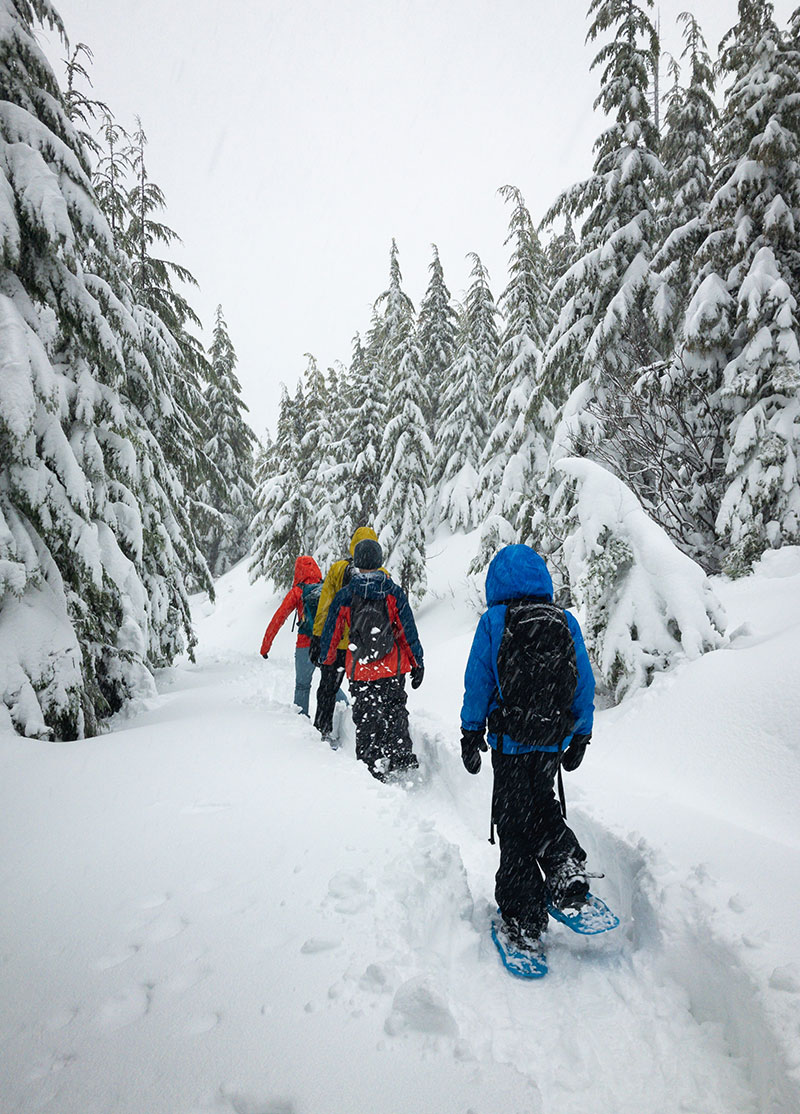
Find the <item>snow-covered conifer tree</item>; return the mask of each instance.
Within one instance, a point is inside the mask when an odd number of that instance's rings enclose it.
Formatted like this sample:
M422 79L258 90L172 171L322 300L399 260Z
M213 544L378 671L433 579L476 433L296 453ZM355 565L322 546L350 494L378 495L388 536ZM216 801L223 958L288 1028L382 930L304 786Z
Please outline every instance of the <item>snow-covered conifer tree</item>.
M578 250L578 245L570 213L566 212L565 217L564 229L551 237L545 249L545 254L547 269L546 274L548 287L551 291L568 270L574 261Z
M410 299L403 290L396 243L392 241L389 288L378 300L377 306L381 308L381 360L387 384L387 418L382 439L381 453L384 469L384 477L379 496L378 524L385 560L402 587L420 597L424 594L427 580L425 538L428 484L432 451L425 418L426 394L423 383L423 358L416 332L414 309Z
M688 63L689 79L685 88L678 83L679 67L675 64L676 81L668 95L661 154L666 172L660 206L660 216L662 245L652 263L661 280L653 305L663 350L668 354L674 344L676 331L686 312L696 269L696 254L703 237L702 219L708 203L713 172L713 143L718 120L718 113L714 101L714 68L698 22L689 12L682 12L678 18L683 24L685 44L682 56Z
M435 450L433 474L437 479L437 496L433 511L432 526L446 520L452 529L471 530L479 521L476 495L481 457L487 439L492 377L498 350L497 311L488 283L488 275L478 255L471 252L472 268L471 279L460 315L457 352L452 366L448 371Z
M440 476L436 501L432 507L431 524L434 529L442 522L447 522L452 531L473 529L477 523L475 495L478 481L478 468L487 430L486 411L487 398L479 378L479 363L470 331L467 308L462 306L460 313L456 355L447 377L447 386L442 400L438 434L435 445L435 470Z
M545 219L548 224L561 214L584 218L577 258L553 291L558 318L549 336L545 365L545 384L550 397L560 397L586 379L592 380L602 410L602 394L611 376L626 381L661 355L653 346L647 313L654 286L651 263L657 238L655 199L665 172L656 153L658 142L649 96L651 61L657 53L657 35L647 12L653 0L592 0L588 11L593 18L587 37L594 40L613 28L615 36L600 49L592 65L603 67L601 90L595 102L612 121L596 142L593 176L562 194Z
M800 50L791 35L782 35L772 19L772 5L764 0L739 0L739 20L721 43L721 70L731 80L723 107L720 137L722 159L706 217L707 237L699 253L700 267L695 294L686 316L684 360L719 393L726 417L723 487L716 524L731 573L746 571L765 548L800 542L800 355L797 296L800 273ZM720 352L720 337L729 340Z
M374 321L366 349L357 335L354 339L349 375L350 383L350 408L348 412L348 426L344 441L345 451L348 523L354 527L374 524L377 516L379 495L383 476L381 451L386 409L386 397L384 371L380 358L381 348L379 326Z
M334 365L328 368L325 377L326 434L327 444L326 458L321 464L321 484L324 491L316 504L318 529L315 541L315 556L321 559L323 565L341 554L352 534L350 512L350 475L352 450L349 444L348 419L351 406L351 384L348 372L337 360Z
M294 565L298 555L311 552L313 529L309 516L309 509L301 483L300 469L301 447L305 426L303 388L299 383L294 400L283 387L275 440L262 461L257 478L256 502L258 509L251 528L253 539L249 568L250 583L261 577L271 579L277 589L290 587L293 581Z
M305 502L310 550L322 568L327 567L340 552L340 498L336 462L336 448L331 424L332 410L325 376L312 355L307 353L307 367L304 374L305 414L304 432L300 445L299 484Z
M557 465L562 484L553 505L553 513L563 517L564 555L574 600L581 610L583 631L589 653L611 694L618 700L682 659L693 659L722 645L726 616L703 570L673 544L665 532L648 516L631 490L619 479L591 460L564 457Z
M207 481L199 490L197 502L211 509L197 524L198 538L212 574L219 577L247 553L250 547L249 529L255 512L254 493L253 454L256 438L244 419L247 408L241 397L241 386L235 371L237 360L221 307L217 306L212 341L209 351L211 369L210 380L205 392L212 435L205 447L205 453L214 465L222 485Z
M59 85L35 38L35 21L44 22L63 35L63 26L48 0L2 0L0 26L0 224L3 242L0 270L0 358L2 362L0 496L0 682L5 714L21 733L71 738L96 731L100 718L119 708L127 697L151 684L147 668L167 663L192 640L184 572L203 565L181 505L183 493L135 396L138 383L150 382L150 411L177 409L169 383L156 393L135 319L125 268L89 183L87 154L69 118Z
M546 422L552 419L552 410L540 390L541 361L550 323L545 256L520 190L507 185L499 192L513 207L506 244L512 244L508 285L497 303L504 319L492 384L490 420L492 427L482 456L478 497L483 525L477 566L484 567L501 545L530 539L530 501L536 499L536 482L546 468L548 445Z
M431 275L425 295L420 306L418 322L418 336L423 358L425 391L428 402L429 433L433 437L436 433L440 403L447 385L446 377L453 361L456 345L456 313L452 303L450 293L446 285L437 247L433 244L433 258L429 268Z

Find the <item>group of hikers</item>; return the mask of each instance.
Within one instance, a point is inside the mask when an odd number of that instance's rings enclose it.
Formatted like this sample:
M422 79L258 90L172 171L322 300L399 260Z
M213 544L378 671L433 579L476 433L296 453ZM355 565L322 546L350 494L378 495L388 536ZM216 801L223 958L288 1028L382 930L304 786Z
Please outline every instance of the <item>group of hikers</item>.
M490 747L493 771L492 838L496 829L501 851L495 893L507 941L516 949L535 950L548 922L548 904L563 910L578 909L586 902L589 891L585 852L567 823L555 789L562 769L575 770L581 762L591 738L594 706L594 678L579 624L572 614L553 604L553 583L543 558L528 545L509 545L500 550L490 563L486 578L486 610L479 621L467 662L461 720L461 751L464 768L471 774L479 773L482 753ZM347 674L356 740L356 755L379 781L401 777L418 766L409 730L405 678L417 689L424 677L423 651L407 596L382 566L383 552L372 527L357 528L350 542L350 557L334 562L324 579L312 556L297 558L292 586L267 627L260 653L266 659L278 629L294 610L297 617L295 705L307 716L314 667L320 669L314 725L326 741L336 748L333 723L336 700L346 700L340 686Z

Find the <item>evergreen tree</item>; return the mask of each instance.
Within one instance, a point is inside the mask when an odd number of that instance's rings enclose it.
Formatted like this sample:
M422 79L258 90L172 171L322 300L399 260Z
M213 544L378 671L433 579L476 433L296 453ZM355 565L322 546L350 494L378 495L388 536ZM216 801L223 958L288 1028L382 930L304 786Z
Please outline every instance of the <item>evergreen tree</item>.
M566 212L563 231L552 236L545 249L547 286L551 291L570 268L575 259L578 250L578 246L570 213Z
M426 582L425 527L427 516L427 491L432 451L424 416L426 397L422 380L423 357L416 333L414 309L410 299L402 289L397 247L393 240L390 261L390 285L376 304L383 308L380 329L383 338L381 360L387 384L387 417L382 440L381 455L385 470L379 497L379 531L386 561L402 587L420 597L424 594Z
M457 352L452 367L448 370L434 464L434 474L439 480L433 525L443 520L448 521L452 529L470 530L479 524L477 493L480 462L487 439L492 376L498 352L497 311L488 283L488 275L478 255L471 252L472 267L471 280L460 315Z
M452 531L469 531L477 525L476 493L480 458L486 435L486 396L479 378L479 360L471 335L467 308L462 307L459 317L458 344L455 360L448 372L447 383L442 402L439 431L436 441L435 471L440 477L438 493L432 516L433 528L445 520Z
M47 0L4 0L0 25L0 229L0 323L3 390L0 399L0 641L13 651L3 657L0 685L10 722L22 733L71 738L96 731L100 719L120 707L128 696L153 684L147 669L166 664L192 640L184 570L202 565L181 505L183 492L135 398L137 384L149 382L151 411L177 409L169 384L156 393L133 312L134 304L110 229L98 207L88 178L88 159L56 79L35 38L35 23L46 23L63 36L63 25Z
M701 249L697 290L685 320L686 359L719 390L726 416L723 487L717 526L731 572L745 571L766 547L800 542L800 352L796 293L800 279L800 106L796 92L800 84L800 52L791 32L782 36L772 18L772 5L764 0L739 0L739 20L721 43L720 68L730 81L722 114L721 141L722 158L707 216L707 237ZM721 335L729 340L721 355L717 338Z
M595 103L612 121L596 142L593 177L562 194L545 219L548 224L561 214L584 219L577 258L555 288L553 300L559 317L549 336L545 367L547 391L551 398L562 397L583 380L590 379L602 398L605 380L611 376L625 381L660 356L652 342L647 313L654 286L651 263L657 238L655 198L665 173L656 153L658 142L649 96L652 59L658 53L657 35L647 12L653 0L592 0L588 11L593 18L588 35L592 41L614 28L614 38L599 49L592 66L603 66L601 89Z
M308 364L304 375L305 417L303 434L300 444L299 484L306 509L305 513L310 550L322 567L327 567L340 552L339 518L341 507L337 503L339 493L334 440L331 425L331 408L325 376L319 368L316 359L310 354L306 354Z
M429 267L431 276L427 290L420 307L418 323L418 335L423 358L425 391L428 401L427 414L431 437L435 434L442 395L446 387L446 377L454 358L456 343L456 315L444 277L437 247L433 245L433 259Z
M115 120L109 109L103 113L102 136L105 146L100 148L98 160L92 179L98 202L110 225L115 244L120 248L125 248L124 238L129 217L127 179L132 169L132 146L127 132Z
M254 495L253 454L256 437L243 418L247 408L241 397L241 386L235 371L237 359L222 311L218 305L210 350L211 377L205 393L213 433L205 447L205 453L215 467L215 475L222 481L221 485L207 482L199 491L198 502L211 510L202 516L198 535L212 575L219 576L233 566L249 549L249 528L255 512Z
M250 582L262 577L271 579L277 590L292 586L295 561L299 555L311 552L312 526L309 517L309 508L301 487L301 446L305 428L303 385L298 385L294 400L283 387L275 441L261 463L256 494L257 512L251 528L253 539L249 568Z
M695 257L703 238L703 219L708 203L713 172L713 143L719 116L714 101L714 68L697 20L689 12L682 12L678 18L683 23L685 46L682 56L689 64L689 83L684 89L678 82L679 68L674 66L676 81L669 95L665 118L666 132L662 145L662 156L667 175L661 200L662 245L652 263L662 280L653 303L663 349L668 353L674 344L676 332L687 308L696 267Z
M351 384L348 423L345 441L347 468L347 522L353 528L373 524L377 517L379 495L383 478L382 457L382 439L385 422L386 404L385 384L380 359L379 329L374 321L368 344L364 349L358 334L354 339L352 360L349 375Z
M148 359L170 383L179 405L170 420L161 423L159 432L164 451L183 482L192 520L202 520L205 510L196 497L197 491L222 487L223 481L204 448L213 438L210 414L202 386L210 380L211 368L201 343L191 330L200 327L199 319L184 295L174 284L197 286L196 280L185 267L154 254L159 246L167 247L180 242L180 236L156 217L166 206L163 192L149 177L146 158L147 137L137 117L137 128L132 138L130 150L132 181L125 203L126 226L121 241L130 261L131 284L137 303L137 313Z
M83 92L78 86L81 80L92 86L91 78L81 59L85 58L88 65L94 57L91 50L85 43L79 43L73 50L66 63L67 86L64 95L65 109L69 120L75 126L78 138L83 147L95 155L100 152L100 145L94 133L94 121L98 115L107 115L109 111L105 104Z
M548 445L546 422L551 416L540 388L541 360L550 324L545 256L520 191L507 185L499 192L513 207L506 244L512 244L508 285L498 301L504 321L491 390L491 421L493 426L484 450L480 476L479 500L484 521L477 566L484 567L501 545L529 538L530 530L527 521L529 499L534 498L537 478L545 471Z
M323 533L317 544L324 556L323 561L337 558L348 551L349 542L356 524L353 519L354 501L357 496L353 489L353 473L355 449L350 421L354 409L352 372L337 361L328 370L326 378L327 409L330 445L324 480L324 498L325 512L328 517L322 528Z

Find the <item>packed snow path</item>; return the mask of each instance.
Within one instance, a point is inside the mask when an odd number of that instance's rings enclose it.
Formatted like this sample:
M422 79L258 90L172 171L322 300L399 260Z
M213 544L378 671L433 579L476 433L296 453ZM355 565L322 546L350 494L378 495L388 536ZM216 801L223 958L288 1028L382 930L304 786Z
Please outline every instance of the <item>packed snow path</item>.
M346 746L334 753L291 708L292 672L289 648L263 664L251 648L235 650L241 634L233 579L202 632L198 662L167 672L147 710L117 724L113 736L62 746L3 740L4 842L0 1020L0 1108L10 1114L339 1114L362 1111L372 1114L576 1114L604 1110L617 1114L791 1114L797 1095L747 976L705 930L697 892L683 881L666 905L647 839L622 838L577 806L570 815L594 865L607 873L596 888L624 918L620 930L594 939L580 939L559 925L549 931L549 976L536 985L514 981L503 969L487 935L497 851L487 843L491 775L470 778L461 768L457 746L457 700L447 727L444 713L413 711L411 724L425 777L413 788L379 785L354 758L351 726L345 723ZM248 618L258 644L265 615ZM424 708L421 689L410 705Z

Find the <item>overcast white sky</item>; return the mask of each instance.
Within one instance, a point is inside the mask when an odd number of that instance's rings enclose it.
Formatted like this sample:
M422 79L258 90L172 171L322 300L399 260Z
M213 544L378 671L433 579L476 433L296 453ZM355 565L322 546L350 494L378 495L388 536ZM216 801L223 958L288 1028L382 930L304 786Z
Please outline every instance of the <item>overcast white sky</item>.
M310 350L323 366L350 359L352 335L368 327L372 302L386 287L391 238L397 238L406 289L417 305L427 284L432 242L438 245L450 291L459 297L467 282L466 252L477 251L490 271L495 297L505 284L507 210L495 191L506 182L520 187L537 222L559 191L588 174L601 121L592 111L599 75L588 68L597 46L585 46L587 0L225 0L54 0L72 43L85 42L94 50L94 91L129 129L138 113L149 137L149 174L167 193L167 221L185 241L176 257L196 275L202 289L191 299L209 332L215 306L222 303L237 354L244 394L257 434L274 427L282 380L293 390ZM660 4L664 47L679 50L674 16L689 6L701 21L712 51L737 14L735 0L665 0ZM785 23L794 0L777 0L776 14Z

